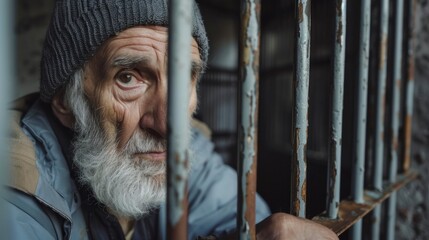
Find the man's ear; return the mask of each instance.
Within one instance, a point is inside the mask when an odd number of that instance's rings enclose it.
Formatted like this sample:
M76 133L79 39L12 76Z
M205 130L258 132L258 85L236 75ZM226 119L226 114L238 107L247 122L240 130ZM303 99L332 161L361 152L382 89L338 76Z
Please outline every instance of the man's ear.
M59 93L54 96L51 103L51 107L53 111L54 114L58 119L65 127L72 128L75 122L75 119L73 114L71 110L64 102L63 98L64 94L63 93Z

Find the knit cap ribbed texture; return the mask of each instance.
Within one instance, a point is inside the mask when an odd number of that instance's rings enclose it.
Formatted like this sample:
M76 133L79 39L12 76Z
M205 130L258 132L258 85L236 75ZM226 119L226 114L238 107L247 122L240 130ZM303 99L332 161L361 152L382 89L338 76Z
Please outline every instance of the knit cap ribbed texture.
M50 102L53 96L58 89L65 85L75 71L82 67L83 65L107 39L132 26L147 25L168 26L168 11L167 0L57 0L55 6L52 18L47 33L42 53L41 68L40 97L43 101ZM200 12L196 4L194 4L193 28L192 33L200 48L200 56L206 65L208 53L208 41Z

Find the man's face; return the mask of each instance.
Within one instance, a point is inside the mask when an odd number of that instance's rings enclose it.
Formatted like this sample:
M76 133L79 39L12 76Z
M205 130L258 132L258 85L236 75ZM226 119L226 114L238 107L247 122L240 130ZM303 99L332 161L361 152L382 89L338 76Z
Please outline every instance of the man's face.
M163 202L165 195L166 126L167 100L167 29L162 27L135 27L124 31L104 44L85 66L83 76L83 92L76 79L66 90L66 97L75 118L74 162L79 170L81 182L91 187L96 198L116 213L123 216L138 217L148 212L152 208ZM192 41L192 76L190 80L190 100L188 104L189 116L193 113L197 105L196 86L202 68L197 43Z
M166 127L167 99L167 34L168 29L164 27L147 27L134 27L124 31L104 44L86 66L85 71L84 90L91 104L100 110L99 115L103 119L102 126L109 137L117 139L119 151L124 147L135 132L145 130L161 138L165 138L167 133ZM194 112L197 104L196 87L197 81L202 68L198 46L194 39L191 48L193 68L190 83L189 115ZM149 152L147 153L136 153L136 158L165 161L165 152Z

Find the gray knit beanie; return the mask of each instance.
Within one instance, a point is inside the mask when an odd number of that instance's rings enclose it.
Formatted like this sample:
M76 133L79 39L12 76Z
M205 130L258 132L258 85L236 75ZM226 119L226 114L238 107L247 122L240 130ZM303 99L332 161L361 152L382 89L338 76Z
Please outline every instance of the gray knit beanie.
M41 68L40 97L43 101L50 102L56 91L65 85L75 71L82 67L85 62L93 55L99 46L109 38L128 28L138 25L149 25L168 26L168 11L167 0L57 0L55 6L50 25L48 29L42 53ZM199 46L200 50L200 55L205 65L207 61L208 51L208 42L203 22L198 7L194 3L194 18L192 34Z

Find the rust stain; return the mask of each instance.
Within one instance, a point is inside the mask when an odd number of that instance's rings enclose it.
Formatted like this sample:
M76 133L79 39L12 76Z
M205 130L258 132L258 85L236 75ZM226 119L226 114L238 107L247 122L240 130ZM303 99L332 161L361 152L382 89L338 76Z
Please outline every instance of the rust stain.
M397 88L400 89L401 89L401 79L397 79L395 82Z
M412 125L411 127L412 121L412 116L409 114L406 115L404 126L404 133L405 139L404 154L403 171L406 172L409 170L410 166L410 155L411 141L411 137Z
M251 227L255 225L256 221L255 216L255 210L256 206L255 205L256 185L256 181L257 173L256 175L257 167L257 163L255 158L251 166L249 171L246 174L246 200L247 208L245 214L245 219L248 223L250 227L249 232L250 230L250 236L255 236L256 232L255 227Z
M301 23L303 22L304 17L304 13L303 4L301 0L298 5L298 22Z
M298 216L298 215L300 211L300 204L298 200L296 198L294 201L295 205L294 203L294 212L295 210L294 215Z
M342 6L342 0L337 0L336 8L337 16L340 20L339 21L339 25L336 34L336 39L337 43L341 45L341 42L343 34L343 27L342 16L343 14L341 4Z
M361 219L369 213L375 206L379 205L389 197L392 193L392 192L396 191L415 179L416 179L418 175L417 172L411 171L400 177L398 181L385 187L385 190L379 196L375 197L365 193L365 203L361 204L352 201L346 200L341 201L339 208L339 214L337 219L330 219L326 218L324 213L321 214L313 218L312 220L327 227L333 231L339 236L352 226L356 222Z
M392 146L394 151L397 151L398 150L399 142L398 144L398 139L396 136L394 137L393 138Z
M341 45L341 41L343 33L343 22L341 21L340 20L339 24L336 34L336 39L337 43Z
M306 188L307 186L306 179L305 179L302 185L301 192L302 201L305 203L306 201L307 188Z
M298 147L300 139L299 138L300 130L299 128L295 128L294 149L292 168L292 177L291 192L292 206L291 213L297 216L299 215L300 209L300 205L298 193L299 187L300 189L299 182L299 177L300 173L298 155Z

